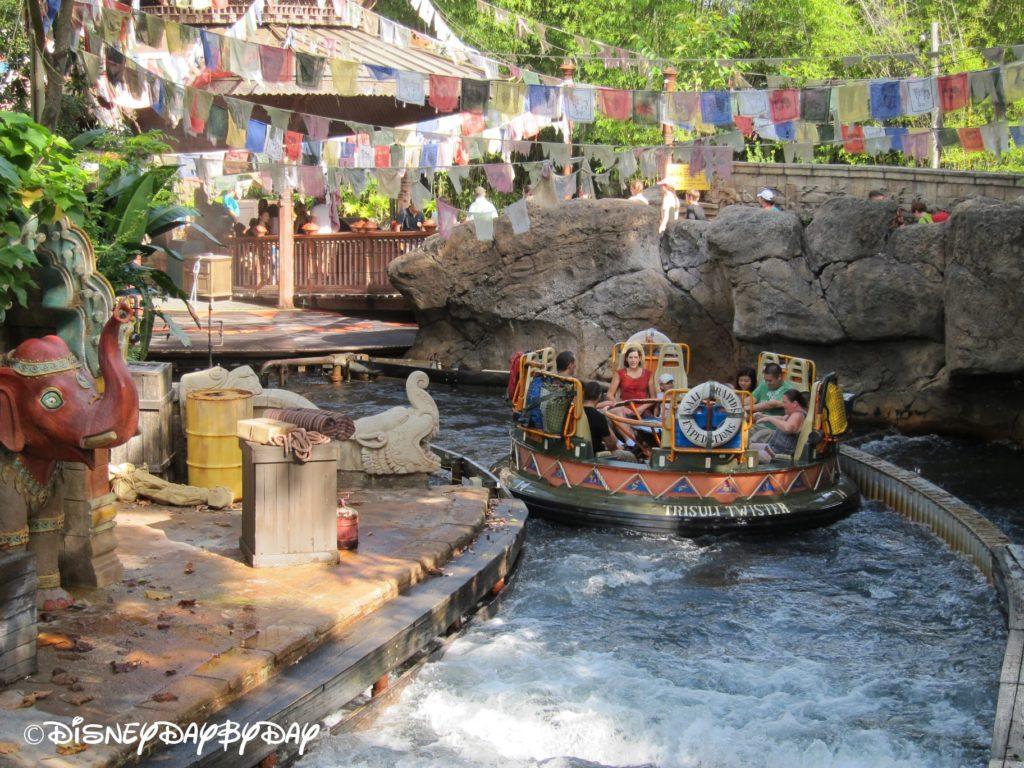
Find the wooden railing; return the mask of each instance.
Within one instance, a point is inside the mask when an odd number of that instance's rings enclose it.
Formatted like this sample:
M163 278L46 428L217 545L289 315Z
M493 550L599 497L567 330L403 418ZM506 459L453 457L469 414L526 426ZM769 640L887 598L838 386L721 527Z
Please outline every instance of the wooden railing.
M376 232L294 236L296 294L319 295L356 294L386 294L395 292L388 278L388 266L394 259L419 246L429 232ZM233 259L234 289L237 294L260 294L276 290L278 277L278 239L274 237L240 237L229 239L228 244Z

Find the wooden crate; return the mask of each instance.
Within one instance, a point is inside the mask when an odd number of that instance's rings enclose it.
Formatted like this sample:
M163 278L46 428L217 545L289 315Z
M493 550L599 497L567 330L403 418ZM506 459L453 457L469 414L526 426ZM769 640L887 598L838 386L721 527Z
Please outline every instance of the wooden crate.
M146 465L151 473L165 478L170 471L174 455L174 437L172 433L173 395L171 384L172 364L160 362L129 363L129 370L139 393L139 405L140 413L138 434L125 444L112 449L110 463L116 464L129 462L137 466Z
M240 439L243 461L243 496L242 535L239 541L245 561L253 567L271 567L316 562L336 563L338 559L337 542L337 491L336 470L340 447L337 442L314 446L311 460L301 464L279 446L266 446Z
M186 257L184 273L185 285L185 292L191 294L195 282L197 296L201 298L228 299L232 297L233 280L232 267L232 256L226 255L204 253ZM200 265L197 275L195 268L197 261Z
M0 553L0 685L6 685L29 675L36 671L37 619L36 599L37 579L34 555L25 551Z

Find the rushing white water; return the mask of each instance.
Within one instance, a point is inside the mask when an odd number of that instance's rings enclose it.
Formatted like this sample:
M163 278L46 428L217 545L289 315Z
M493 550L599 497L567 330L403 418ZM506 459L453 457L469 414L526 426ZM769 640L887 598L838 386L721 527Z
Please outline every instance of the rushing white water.
M606 531L572 530L531 520L523 563L496 619L475 624L436 662L427 665L370 729L322 740L303 763L315 766L667 766L808 768L985 766L1005 634L992 589L971 568L923 530L878 505L869 504L856 515L826 529L771 539L715 538L692 541ZM439 441L482 459L493 459L505 440L498 397L438 392L442 415L457 413L458 426ZM393 404L395 392L380 385L335 390L313 387L305 393L324 403L334 400L362 410Z

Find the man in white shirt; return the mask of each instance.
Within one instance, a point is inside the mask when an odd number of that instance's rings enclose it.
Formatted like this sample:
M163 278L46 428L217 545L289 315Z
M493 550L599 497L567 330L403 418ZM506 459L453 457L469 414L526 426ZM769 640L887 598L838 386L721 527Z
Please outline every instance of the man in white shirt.
M480 217L480 218L493 219L498 217L498 213L495 207L486 197L486 190L482 187L475 188L476 198L468 209L468 213L475 218Z
M650 203L644 195L644 184L639 180L635 180L631 182L629 187L631 195L628 199L631 202L647 205Z

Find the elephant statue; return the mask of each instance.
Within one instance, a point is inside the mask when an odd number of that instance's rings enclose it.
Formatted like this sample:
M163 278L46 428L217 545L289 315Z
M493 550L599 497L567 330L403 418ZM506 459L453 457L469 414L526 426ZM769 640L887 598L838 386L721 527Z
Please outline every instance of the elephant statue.
M347 440L341 442L339 468L344 471L360 471L370 475L395 475L432 472L440 469L440 459L430 450L429 441L438 434L439 414L435 401L427 392L429 377L422 371L414 371L406 380L406 394L412 407L395 407L381 413L355 420L355 433Z
M133 320L133 310L124 300L117 305L101 331L97 351L103 387L99 387L88 369L61 338L52 335L25 341L8 354L0 367L0 551L30 549L36 556L39 585L36 604L45 611L65 608L73 601L60 585L59 563L64 519L61 494L56 493L63 461L78 462L94 467L96 450L121 445L136 434L139 415L139 396L120 351L119 338L122 327Z

